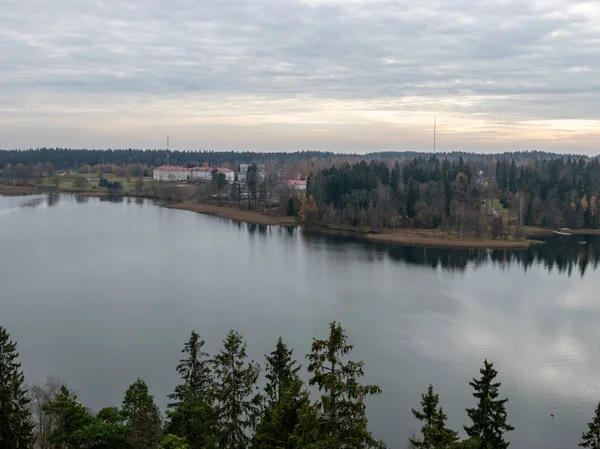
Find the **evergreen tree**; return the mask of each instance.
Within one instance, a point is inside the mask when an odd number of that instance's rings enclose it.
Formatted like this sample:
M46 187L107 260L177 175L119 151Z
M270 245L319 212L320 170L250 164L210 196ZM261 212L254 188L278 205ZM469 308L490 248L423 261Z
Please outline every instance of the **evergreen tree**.
M254 362L246 363L246 346L241 335L231 329L224 341L224 347L214 360L214 369L217 380L215 387L216 410L218 422L219 448L228 449L238 449L248 447L250 440L249 433L254 430L262 401L261 394L254 394L258 388L256 384L260 370Z
M128 427L123 424L123 418L120 411L115 407L109 407L100 410L95 418L89 424L73 433L72 438L75 443L74 447L90 449L132 449L126 440L126 435Z
M327 340L313 339L311 354L306 354L309 361L308 370L313 376L308 383L312 386L316 385L323 394L314 406L304 408L301 414L298 437L303 441L302 447L317 447L325 449L381 447L382 443L376 441L368 429L365 400L367 396L381 393L380 387L370 385L361 385L357 380L364 375L362 362L345 361L344 357L354 348L347 343L347 337L341 326L333 321L330 325L330 334Z
M296 206L295 206L293 198L290 196L288 200L287 207L287 216L295 216L296 214Z
M94 423L94 418L84 406L80 404L76 394L70 391L67 387L63 385L53 401L48 402L43 406L43 410L50 415L51 415L54 421L54 427L48 435L48 441L57 447L68 449L79 449L82 436L82 431L88 426Z
M264 449L295 449L302 446L298 444L298 440L294 435L297 431L300 424L302 411L311 406L310 401L309 394L303 387L303 383L298 376L294 375L292 379L286 385L279 400L268 407L262 419L256 429L255 435L252 447Z
M175 402L169 404L168 416L170 421L167 427L168 433L185 438L190 449L199 449L207 446L212 437L214 422L214 411L212 405L213 401L212 392L214 383L210 367L211 361L208 354L201 349L205 343L196 331L192 331L189 340L185 343L182 353L187 354L186 358L182 359L176 369L182 379L183 383L175 388L175 392L168 397Z
M293 350L288 348L280 336L277 341L275 350L270 355L266 355L266 374L267 384L265 388L266 396L269 404L273 404L281 400L285 391L290 383L295 379L300 367L297 362L292 356Z
M582 434L582 442L578 445L581 447L593 449L600 449L600 402L595 411L595 415L593 420L588 424L588 432Z
M34 438L33 433L34 425L31 418L29 406L30 401L24 385L24 377L20 364L17 360L16 343L10 340L6 329L0 326L0 448L7 449L14 449L29 448L33 443Z
M422 436L422 441L410 439L412 446L416 448L431 449L449 449L454 447L458 440L458 433L446 428L445 423L447 417L444 413L442 407L438 408L439 400L439 394L435 394L432 385L429 385L427 393L422 395L421 401L422 411L412 410L413 415L420 421L424 423L421 430Z
M154 449L158 447L161 439L161 422L158 408L154 402L153 396L149 394L148 387L144 380L139 379L127 389L122 405L122 413L129 427L127 434L127 440L133 449Z
M470 383L474 390L473 396L478 400L477 408L467 409L467 413L473 424L464 428L469 437L477 439L479 443L478 449L505 449L511 444L504 440L504 433L515 429L511 425L507 424L507 414L505 405L509 398L498 399L499 393L500 382L493 382L497 375L497 371L493 367L493 363L489 363L485 359L484 367L480 369L481 377L479 380L473 379Z
M292 357L293 350L288 348L279 336L275 349L270 355L266 355L266 375L267 383L265 389L267 403L260 422L257 427L254 440L253 447L260 448L290 448L294 447L290 438L299 421L298 410L309 401L307 392L302 390L303 384L296 372L301 368Z

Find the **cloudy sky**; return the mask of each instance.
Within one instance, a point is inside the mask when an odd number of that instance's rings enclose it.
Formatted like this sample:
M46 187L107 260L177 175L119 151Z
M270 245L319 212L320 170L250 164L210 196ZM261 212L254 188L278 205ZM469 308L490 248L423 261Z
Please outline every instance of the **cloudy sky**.
M114 147L163 148L166 134L171 134L172 149L334 150L338 151L405 150L430 150L434 115L438 120L438 149L486 151L536 149L597 154L600 150L600 1L567 0L39 0L1 0L0 5L0 148L51 146L102 148Z

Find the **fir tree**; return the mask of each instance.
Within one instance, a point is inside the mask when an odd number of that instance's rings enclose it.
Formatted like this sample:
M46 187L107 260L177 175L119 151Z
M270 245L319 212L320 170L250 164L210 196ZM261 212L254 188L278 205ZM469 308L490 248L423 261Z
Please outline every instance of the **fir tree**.
M511 425L507 424L507 414L505 405L509 398L498 399L499 394L498 391L502 383L494 382L498 372L493 368L493 363L489 363L485 359L484 367L480 369L481 377L479 380L473 379L470 383L474 390L473 396L478 400L477 408L467 409L467 413L473 424L464 428L469 437L477 439L479 443L479 449L505 449L511 444L504 440L504 433L515 429Z
M295 216L296 214L296 206L295 206L293 198L290 196L288 200L287 207L287 216Z
M29 448L33 443L34 438L33 433L34 425L31 418L29 406L30 401L24 385L24 377L20 364L17 360L16 343L10 340L7 330L0 325L0 447L4 449L14 449Z
M595 415L593 420L588 424L588 432L582 434L582 442L578 445L581 447L593 449L600 449L600 402L595 411Z
M139 379L129 387L125 394L122 405L122 413L129 427L127 434L127 440L133 449L153 449L157 448L160 442L161 430L161 422L158 408L154 402L153 396L149 394L148 386L143 380Z
M268 355L265 356L266 360L266 375L267 383L265 389L267 399L270 404L278 402L282 399L283 395L289 384L295 379L300 367L297 362L292 356L293 350L288 348L280 336L277 341L275 350Z
M90 413L78 400L77 395L70 391L67 387L63 385L53 401L48 402L43 406L43 410L54 419L54 426L48 435L48 441L52 444L57 447L69 449L75 449L80 447L82 436L81 431L90 425L94 423L94 418Z
M341 326L334 321L330 325L330 337L326 340L313 339L312 350L307 356L309 361L308 370L313 376L308 383L312 386L316 385L323 394L313 407L305 407L302 414L299 429L303 447L317 447L326 449L379 447L383 444L376 441L368 429L365 401L366 396L382 393L378 386L362 385L357 380L364 375L362 362L345 361L344 357L354 348L347 343L347 337Z
M238 449L248 447L250 440L249 433L254 430L260 409L262 399L261 395L254 392L258 389L256 385L260 369L254 362L246 363L246 346L241 335L231 329L224 341L224 348L215 356L214 369L217 380L215 388L216 409L218 422L219 448L230 449Z
M288 348L279 336L275 349L270 355L266 355L266 376L267 382L265 389L267 403L260 422L257 427L254 440L253 447L260 448L290 448L294 447L290 437L299 421L298 410L309 401L307 392L303 390L303 384L296 372L301 368L292 357L293 350Z
M413 415L420 421L424 423L421 432L423 437L421 441L414 439L409 440L412 446L416 448L431 449L447 449L455 447L458 440L458 433L446 428L445 423L447 417L444 413L442 407L438 408L439 400L439 394L435 394L432 385L429 385L427 393L422 395L421 403L422 411L412 410Z
M214 384L210 367L211 361L208 354L201 349L205 343L196 331L192 331L189 340L185 343L182 353L187 354L187 358L181 359L176 369L184 383L176 387L175 392L168 397L175 402L169 404L168 416L170 421L167 427L168 432L180 437L185 437L190 449L199 449L207 446L212 437L214 422L214 417L212 392Z

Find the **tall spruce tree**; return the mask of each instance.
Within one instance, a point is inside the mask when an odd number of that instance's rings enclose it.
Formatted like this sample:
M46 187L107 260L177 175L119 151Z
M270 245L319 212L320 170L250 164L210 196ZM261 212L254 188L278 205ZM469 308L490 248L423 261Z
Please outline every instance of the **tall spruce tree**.
M422 410L418 411L412 408L412 413L419 421L423 422L423 426L421 430L422 436L422 440L412 439L408 440L414 448L433 449L453 449L458 441L458 433L447 428L445 422L447 418L439 404L439 394L434 393L433 385L429 385L427 393L422 395L421 404Z
M266 372L265 376L267 381L265 388L266 397L269 404L272 404L281 401L282 397L290 382L294 380L300 368L297 361L292 358L293 350L288 348L280 336L276 344L275 350L265 357L266 361Z
M175 388L175 392L168 397L173 402L168 405L169 409L167 415L170 421L167 427L168 433L185 438L190 449L199 449L211 446L214 436L215 416L213 406L213 392L214 382L211 370L211 361L208 354L202 350L205 343L194 329L184 346L182 353L187 354L187 358L181 359L176 369L181 377L183 383Z
M593 449L600 449L600 402L595 411L594 419L588 424L588 432L583 433L582 438L582 442L578 445L581 447Z
M153 396L149 394L148 386L143 380L138 379L126 390L122 405L122 413L128 425L127 440L133 449L156 449L160 443L161 439L161 422L158 407L155 405Z
M67 387L62 385L59 392L53 400L42 406L43 410L53 419L54 425L53 429L48 434L48 441L57 448L72 449L76 449L81 447L82 433L86 427L94 424L94 418L86 408L79 402L76 394L70 391Z
M30 400L27 391L24 386L24 376L19 362L17 362L18 354L16 350L16 343L10 340L10 336L5 328L0 325L0 448L7 449L16 449L29 448L33 444L34 438L33 432L34 426L31 416L29 405Z
M267 383L265 387L266 405L259 423L256 429L254 440L252 446L256 448L291 448L295 447L291 437L299 420L298 412L304 404L309 403L308 393L303 388L303 384L297 373L300 367L292 356L293 352L279 337L274 351L265 356L266 360L266 375Z
M470 438L478 439L478 449L506 449L510 443L504 440L504 433L515 429L511 425L507 424L507 414L505 405L509 398L498 399L499 393L500 382L493 382L497 375L497 371L493 368L493 364L485 360L484 367L480 369L481 377L478 381L475 377L470 383L474 390L473 395L478 401L476 408L466 409L467 413L473 424L464 428Z
M241 335L231 329L224 341L224 348L214 357L214 370L216 377L215 393L217 418L218 422L219 448L228 449L238 449L248 447L250 440L250 434L255 428L259 413L262 400L262 396L256 392L258 388L256 384L260 370L259 366L253 362L247 363L246 346Z
M363 363L343 360L354 347L347 343L347 337L342 327L334 321L330 325L330 334L327 340L313 339L311 354L306 354L309 361L308 370L312 375L309 384L317 387L323 394L313 407L305 407L301 415L301 423L298 428L302 433L299 437L302 441L301 447L317 447L325 449L382 447L383 443L376 441L369 430L366 414L365 397L381 393L380 387L372 385L361 385L357 380L364 376Z

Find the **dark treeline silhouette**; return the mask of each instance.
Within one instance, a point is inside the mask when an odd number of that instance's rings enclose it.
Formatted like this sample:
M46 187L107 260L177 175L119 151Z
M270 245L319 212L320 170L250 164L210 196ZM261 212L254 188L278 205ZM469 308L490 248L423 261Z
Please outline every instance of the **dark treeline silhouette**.
M312 158L330 158L334 156L332 152L307 151L286 153L282 152L223 151L171 151L151 149L146 150L134 149L109 149L105 150L89 149L41 148L40 149L18 150L0 150L0 169L7 164L15 165L20 163L25 165L46 164L51 164L57 169L76 169L84 165L96 166L94 165L114 164L118 165L135 164L154 166L160 166L168 162L172 165L185 165L189 163L207 162L212 166L228 163L249 163L270 160L275 160L283 162L297 160L308 160Z
M166 163L169 152L169 163L184 165L188 163L207 162L211 165L217 165L236 162L247 163L270 160L281 161L308 160L312 158L323 159L331 159L336 156L367 160L378 159L386 160L395 159L410 159L423 157L423 152L405 151L397 151L375 152L363 154L353 154L316 151L281 152L233 151L168 151L161 149L79 149L57 148L40 148L23 150L0 149L0 169L7 164L52 164L57 169L76 169L83 165L123 164L145 164L151 166L158 166ZM515 159L518 163L538 159L562 158L564 155L546 152L533 151L496 154L483 154L463 152L437 153L440 159L457 160L461 157L465 160L482 161L491 161L500 158Z

